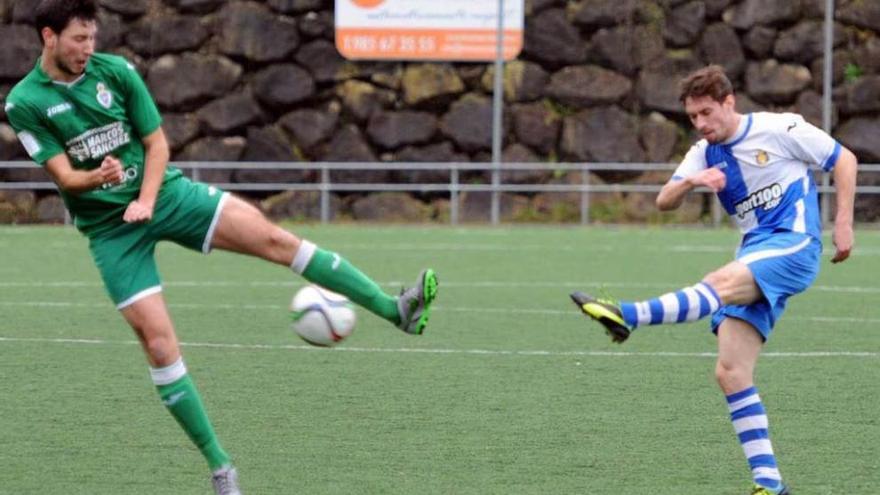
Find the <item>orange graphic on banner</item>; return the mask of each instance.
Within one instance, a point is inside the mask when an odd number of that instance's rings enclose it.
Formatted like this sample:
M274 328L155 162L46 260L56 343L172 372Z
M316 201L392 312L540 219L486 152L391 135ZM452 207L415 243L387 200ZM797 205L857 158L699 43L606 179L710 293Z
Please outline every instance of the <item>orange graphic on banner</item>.
M386 0L351 0L352 3L360 7L365 8L372 8L381 4Z
M404 59L486 61L494 60L496 56L496 29L462 29L458 30L440 29L396 29L364 28L337 28L336 32L336 45L339 52L345 57L351 59ZM503 55L506 60L513 60L522 49L522 29L506 29L504 33Z

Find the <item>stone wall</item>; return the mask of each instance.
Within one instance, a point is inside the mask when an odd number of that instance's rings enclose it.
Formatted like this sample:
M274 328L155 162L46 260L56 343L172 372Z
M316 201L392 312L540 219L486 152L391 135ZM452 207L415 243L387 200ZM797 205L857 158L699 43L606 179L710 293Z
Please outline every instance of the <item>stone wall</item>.
M340 58L333 44L333 0L101 0L99 49L127 56L142 73L163 113L175 160L338 161L490 161L492 64L353 62ZM677 81L682 75L709 62L723 64L737 87L740 110L793 110L820 126L824 0L528 0L524 49L519 59L505 66L505 161L549 162L545 173L508 172L504 181L579 182L581 178L560 176L551 169L555 161L665 162L678 160L694 139L676 96ZM838 0L834 33L834 135L864 162L880 162L880 6L877 0ZM0 85L0 98L30 69L41 45L31 24L36 0L0 0ZM573 218L578 210L566 195L541 195L506 199L504 213L513 219ZM373 198L351 195L334 200L335 215L368 218L405 199L398 195ZM215 172L204 179L215 182L314 181L313 172L231 170ZM653 209L639 195L597 197L594 212L618 211L617 220L650 218ZM449 181L443 173L397 171L384 173L339 172L334 181ZM447 216L449 204L440 196L424 194L404 209L406 218ZM0 160L26 158L0 110ZM485 197L473 194L463 197L465 219L485 218ZM617 173L593 178L598 181L657 182L663 178ZM859 218L872 221L879 213L868 197L859 199ZM701 202L686 216L693 220L706 213ZM464 175L465 182L487 181L483 173ZM265 207L290 211L276 201Z

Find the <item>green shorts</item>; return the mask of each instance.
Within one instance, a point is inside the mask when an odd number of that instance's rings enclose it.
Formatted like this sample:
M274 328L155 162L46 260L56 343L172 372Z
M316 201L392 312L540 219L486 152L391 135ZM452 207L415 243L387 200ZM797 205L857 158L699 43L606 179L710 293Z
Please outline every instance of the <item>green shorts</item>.
M158 241L169 240L185 247L207 253L227 194L214 187L182 177L162 185L158 196L152 220L148 223L121 223L116 226L89 237L91 253L107 290L117 309L121 309L144 297L161 291L161 282L155 260L155 247Z

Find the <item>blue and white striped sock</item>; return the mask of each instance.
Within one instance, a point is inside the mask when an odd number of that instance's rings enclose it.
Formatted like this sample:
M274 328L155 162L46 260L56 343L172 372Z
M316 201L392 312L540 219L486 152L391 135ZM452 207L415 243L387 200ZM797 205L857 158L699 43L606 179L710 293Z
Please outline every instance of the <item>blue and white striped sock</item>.
M755 483L778 494L784 487L769 436L768 419L757 390L754 386L726 397L734 428L747 459Z
M714 289L706 283L701 282L693 286L665 294L660 297L640 302L627 302L621 301L620 306L623 317L627 324L634 326L648 324L652 325L668 323L678 323L695 321L715 312L721 305L720 298Z

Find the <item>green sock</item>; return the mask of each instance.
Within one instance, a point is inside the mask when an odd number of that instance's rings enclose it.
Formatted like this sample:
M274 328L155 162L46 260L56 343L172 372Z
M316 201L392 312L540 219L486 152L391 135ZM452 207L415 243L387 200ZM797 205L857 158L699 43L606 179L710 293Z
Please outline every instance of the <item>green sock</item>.
M338 254L318 248L313 244L304 240L291 267L302 275L305 279L329 290L343 295L364 308L396 325L401 321L397 306L397 299L385 293L378 284ZM311 257L306 256L310 251Z
M165 385L156 385L163 403L206 459L212 471L230 463L230 456L225 452L216 436L195 385L189 375L186 374L173 382Z

